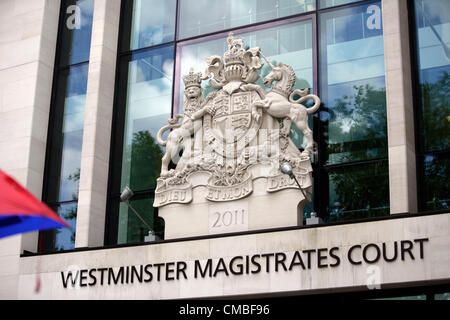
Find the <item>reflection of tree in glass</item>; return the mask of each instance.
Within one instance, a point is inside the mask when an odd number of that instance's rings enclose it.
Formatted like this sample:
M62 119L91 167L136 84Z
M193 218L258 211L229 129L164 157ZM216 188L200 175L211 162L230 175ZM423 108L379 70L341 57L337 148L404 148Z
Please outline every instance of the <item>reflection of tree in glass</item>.
M325 132L332 132L333 136L329 139L341 143L327 144L328 152L333 161L343 163L369 159L383 158L387 155L386 93L384 88L376 89L367 83L366 85L353 86L355 94L336 99L336 103L329 112L331 122L325 121ZM330 200L327 220L331 221L362 218L389 214L389 187L387 163L376 163L369 165L363 165L348 167L332 170L329 175L330 185Z
M140 131L134 134L131 147L131 162L130 187L133 191L146 190L156 186L156 180L160 173L161 161L163 154L162 150L148 131ZM146 198L135 196L131 201L132 205L142 216L147 222L161 238L163 237L164 223L157 215L156 211L153 207L153 199L146 196ZM128 216L127 237L127 242L142 242L144 236L148 235L148 231L139 219L133 213L129 212Z
M159 175L161 166L161 161L163 154L162 150L148 131L140 131L133 134L133 138L131 148L131 159L130 188L135 191L144 190L156 186L156 180Z
M441 159L431 156L426 156L425 159L424 169L425 179L425 186L424 190L425 194L425 210L433 210L448 209L450 205L450 159Z
M435 82L426 82L421 84L422 100L422 125L423 123L422 133L424 152L435 151L446 151L450 150L450 93L448 88L450 87L450 76L448 72L443 71ZM450 159L446 156L438 156L426 155L424 159L424 174L425 178L424 185L425 210L433 210L446 209L449 207L450 195Z
M58 235L61 235L65 233L69 232L69 229L55 229L47 231L52 240L52 246L58 251L64 250L66 249L70 249L74 247L75 239L75 228L70 229L71 234L69 240L67 237L58 239ZM74 226L76 221L77 213L77 203L71 203L69 204L63 204L59 206L59 210L53 207L52 209L58 213L58 215L71 225ZM66 242L70 240L70 244ZM61 242L58 246L57 242Z
M333 186L334 191L334 195L330 195L330 206L328 210L329 214L328 221L355 219L385 215L389 214L389 187L387 163L378 163L369 165L354 166L333 171L329 176L330 182Z
M77 168L75 173L69 175L67 179L73 181L78 187L78 183L80 178L80 168ZM72 196L72 200L78 200L78 193L73 193ZM75 189L78 190L78 188Z
M77 214L77 205L70 205L70 207L66 209L69 209L64 211L64 207L59 211L62 218L67 221L74 220L76 220ZM69 231L71 231L70 242L72 246L70 247L73 247L75 242L75 237L76 235L75 228L73 228ZM63 250L64 248L62 247L57 250ZM58 230L57 228L57 232L60 232L59 228Z
M426 82L421 85L422 99L423 106L422 110L423 124L424 150L427 151L442 150L446 150L450 149L450 82L450 77L449 73L444 71L436 82Z
M367 83L366 85L353 86L355 93L349 96L345 95L341 98L336 99L336 104L331 108L332 110L330 121L325 123L325 131L333 134L329 136L328 153L333 163L340 162L347 162L378 158L382 158L387 156L387 132L386 109L386 92L384 88L380 89L376 89Z
M77 207L76 203L70 203L72 204L61 205L60 210L57 211L60 217L61 217L70 224L75 225L77 214ZM62 229L54 229L55 241L53 246L58 251L66 249L67 243L63 243L56 247L56 239L63 231ZM78 185L80 178L80 168L77 168L75 172L67 177L67 179L72 181ZM75 228L71 228L71 235L69 240L71 245L68 247L71 248L74 246L75 240ZM78 201L78 193L72 193L72 201ZM64 229L64 233L65 232L68 232L68 229Z

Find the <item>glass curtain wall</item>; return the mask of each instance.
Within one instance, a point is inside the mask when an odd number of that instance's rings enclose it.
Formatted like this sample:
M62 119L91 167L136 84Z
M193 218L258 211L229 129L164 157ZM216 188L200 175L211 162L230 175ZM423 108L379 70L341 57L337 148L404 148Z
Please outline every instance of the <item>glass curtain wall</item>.
M226 47L226 38L230 30L242 38L248 47L258 46L272 63L285 62L296 70L295 88L308 88L322 98L321 112L310 119L310 126L314 131L314 140L318 143L319 155L314 157L314 208L325 221L371 217L389 213L386 111L383 36L380 1L268 0L237 1L233 0L174 0L161 2L154 0L122 1L121 25L116 85L115 115L110 168L108 213L106 239L107 244L140 242L148 231L119 199L122 188L127 185L135 192L132 203L159 235L163 235L163 223L152 206L155 188L164 150L155 143L156 131L166 123L170 115L183 112L184 86L181 76L188 73L191 67L197 72L206 70L205 57L224 54ZM305 146L303 135L294 128L290 135L300 150ZM212 89L205 80L202 88L205 97ZM268 73L270 67L265 66L259 71L262 78Z
M136 194L129 202L132 206L154 230L159 237L163 238L163 220L158 218L157 210L153 208L154 191L159 174L164 150L156 141L156 135L159 129L166 124L171 115L173 86L176 1L170 0L162 2L158 0L136 0L134 1L122 1L122 10L121 17L124 26L120 33L116 98L112 153L113 159L110 183L106 243L115 243L120 244L142 242L149 232L147 228L126 204L120 202L120 194L126 185Z
M414 0L412 5L415 15L416 47L418 82L416 90L420 94L418 107L416 111L419 125L418 154L417 163L419 170L418 178L419 202L420 209L425 211L446 209L450 207L450 83L450 0Z
M315 0L248 0L244 1L238 0L182 0L180 3L180 9L178 35L178 39L183 39L243 26L307 12L315 9Z
M40 234L39 251L55 251L75 248L75 239L78 193L84 120L90 47L94 0L68 0L62 2L61 7L60 29L58 39L52 102L49 126L46 170L43 194L43 200L73 228L45 231Z
M389 191L387 150L386 94L381 3L377 1L330 10L319 14L320 60L319 72L320 82L320 96L323 103L320 113L321 132L320 141L320 195L328 195L328 202L321 201L319 210L326 221L361 218L389 214Z

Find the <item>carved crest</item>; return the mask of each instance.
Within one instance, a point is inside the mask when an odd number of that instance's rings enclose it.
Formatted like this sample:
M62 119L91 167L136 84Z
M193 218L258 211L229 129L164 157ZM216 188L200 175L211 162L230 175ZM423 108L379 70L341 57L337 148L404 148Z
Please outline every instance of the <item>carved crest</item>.
M319 109L320 99L316 96L308 93L308 89L292 91L296 77L294 70L288 65L282 63L272 64L262 53L259 47L245 49L243 40L230 33L227 39L227 50L222 57L212 56L205 59L207 65L204 74L192 70L184 77L186 102L185 114L169 120L169 125L162 128L158 134L160 144L166 143L166 152L163 158L163 166L155 194L154 206L158 207L173 203L188 203L192 201L193 195L192 189L198 186L206 188L204 199L211 201L230 201L240 199L251 194L253 190L253 180L263 177L267 182L266 192L271 193L288 188L296 188L279 170L280 162L290 162L302 186L308 191L311 187L311 171L310 156L313 144L311 131L308 126L308 116ZM292 124L303 132L308 144L301 154L288 135ZM267 93L265 89L254 83L259 79L258 71L263 65L261 58L266 61L272 70L263 80L264 85L272 90ZM203 100L201 96L201 81L208 81L215 90ZM161 139L162 132L169 128L176 128L169 135L167 142ZM310 108L304 107L301 103L311 98L316 103ZM176 163L176 169L168 170L169 161ZM182 122L178 124L178 118L183 118ZM299 95L300 99L293 99Z

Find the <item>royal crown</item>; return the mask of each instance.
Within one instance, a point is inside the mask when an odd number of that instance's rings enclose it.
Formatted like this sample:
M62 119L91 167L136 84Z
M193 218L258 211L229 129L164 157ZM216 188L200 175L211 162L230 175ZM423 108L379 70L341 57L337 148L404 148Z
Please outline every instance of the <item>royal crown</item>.
M243 40L239 38L234 38L234 36L233 32L230 32L227 38L228 48L224 55L225 66L233 65L237 64L244 65L244 58L245 50L243 47Z
M185 88L187 88L191 86L194 86L201 87L202 77L202 73L200 72L194 72L191 68L188 74L183 76L183 81L185 85Z

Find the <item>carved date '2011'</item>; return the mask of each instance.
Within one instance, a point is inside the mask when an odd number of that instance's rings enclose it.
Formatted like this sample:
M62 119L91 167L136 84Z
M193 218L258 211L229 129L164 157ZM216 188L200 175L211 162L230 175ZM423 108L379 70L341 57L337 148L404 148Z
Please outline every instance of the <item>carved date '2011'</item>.
M245 222L245 218L246 212L243 208L238 210L229 210L222 212L214 212L213 215L214 215L214 219L213 223L211 227L214 228L227 227L235 225L243 225Z

